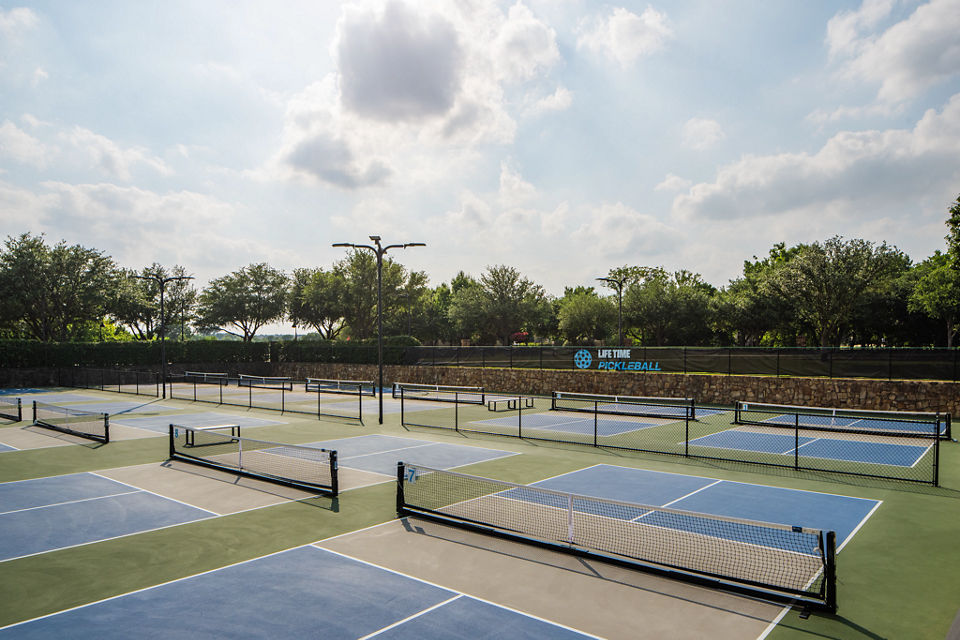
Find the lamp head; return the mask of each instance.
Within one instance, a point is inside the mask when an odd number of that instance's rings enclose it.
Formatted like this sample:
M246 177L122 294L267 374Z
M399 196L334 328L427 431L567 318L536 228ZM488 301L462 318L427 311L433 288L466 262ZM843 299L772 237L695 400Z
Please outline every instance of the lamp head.
M370 237L369 235L369 239L375 242L380 242L381 238L380 236L371 235Z

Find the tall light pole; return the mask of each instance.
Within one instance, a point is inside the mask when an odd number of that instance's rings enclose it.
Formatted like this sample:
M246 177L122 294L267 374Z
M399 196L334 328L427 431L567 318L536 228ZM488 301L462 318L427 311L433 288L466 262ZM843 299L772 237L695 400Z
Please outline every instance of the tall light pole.
M618 296L618 332L619 346L623 347L622 315L622 291L625 281L626 280L622 278L604 277L599 277L595 280L602 281L616 285Z
M381 246L381 237L372 235L368 237L376 246L350 243L334 243L332 247L342 247L371 250L377 258L377 334L379 405L379 424L383 424L383 392L382 313L382 264L383 256L389 249L396 248L405 249L409 247L426 246L426 244L418 242Z
M166 371L167 365L165 351L165 320L164 299L165 287L167 283L174 281L183 281L194 279L193 276L172 276L164 277L159 274L151 274L149 275L135 275L134 277L138 279L149 280L157 283L160 289L160 325L161 347L161 370L162 392L162 398L166 399Z

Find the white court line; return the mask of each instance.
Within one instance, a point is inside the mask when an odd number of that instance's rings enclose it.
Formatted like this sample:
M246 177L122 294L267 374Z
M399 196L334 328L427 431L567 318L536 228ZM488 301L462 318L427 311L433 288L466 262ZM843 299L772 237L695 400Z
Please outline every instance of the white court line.
M361 637L357 640L367 640L389 630L399 626L407 622L448 604L463 597L463 594L458 594L446 600L425 609L385 627L382 628L370 634Z
M764 640L772 632L787 613L792 609L792 605L786 605L757 638L757 640Z
M697 489L683 496L660 506L664 507L669 507L674 504L701 491L702 491L722 482L724 480L717 480L712 483Z
M363 564L440 589L476 600L508 611L561 628L598 640L604 640L598 636L525 612L464 592L420 578L371 562L323 547L318 547L323 551Z
M780 455L787 455L793 453L797 451L801 448L807 445L825 438L813 438L804 443L799 445L784 452Z
M87 472L93 475L108 480L122 484L146 493L154 495L163 499L169 500L188 507L200 510L215 516L219 516L223 515L201 507L196 506L174 498L160 494L150 490L125 482L108 477L95 472Z
M884 502L879 500L878 500L876 505L872 508L848 535L847 538L840 543L836 550L838 554L854 536L880 506Z
M85 502L124 495L128 495L142 492L136 489L135 490L86 498L47 504L2 512L0 512L0 516L34 510L60 506Z

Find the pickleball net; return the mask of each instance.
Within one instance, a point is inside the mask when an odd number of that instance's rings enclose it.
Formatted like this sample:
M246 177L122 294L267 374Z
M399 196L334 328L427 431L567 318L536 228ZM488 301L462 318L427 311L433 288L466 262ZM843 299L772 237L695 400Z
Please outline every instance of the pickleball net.
M695 399L691 398L666 398L631 396L624 396L553 391L551 401L551 409L555 411L573 411L605 414L684 419L696 419Z
M21 398L17 397L0 396L0 417L18 422L22 420L22 402Z
M396 382L392 388L392 397L396 399L403 398L409 400L420 400L438 402L449 402L461 404L476 404L483 405L485 401L485 394L484 387L459 386Z
M376 397L376 385L374 381L368 381L312 378L307 377L304 386L305 392L312 392L345 395L363 395L372 397Z
M612 561L678 578L780 601L794 601L830 611L836 611L835 532L811 528L753 521L579 495L402 463L397 466L397 514L420 516L558 550Z
M949 413L864 410L789 405L740 401L736 403L734 423L739 424L821 430L871 435L951 438L951 417Z
M169 457L173 460L180 460L213 468L244 476L314 491L319 491L335 496L339 493L337 451L322 448L273 442L232 435L228 430L194 429L184 425L169 424Z
M49 404L33 400L33 425L40 426L106 443L110 442L108 413L86 411Z

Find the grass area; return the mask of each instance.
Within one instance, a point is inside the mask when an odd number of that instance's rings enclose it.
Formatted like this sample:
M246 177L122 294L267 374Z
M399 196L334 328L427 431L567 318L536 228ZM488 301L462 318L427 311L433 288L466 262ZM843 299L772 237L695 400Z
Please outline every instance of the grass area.
M838 614L800 618L799 611L789 612L769 637L775 640L798 638L944 638L960 606L960 560L953 551L960 508L960 444L945 441L941 448L941 488L927 486L651 454L438 429L401 427L398 414L387 414L383 426L368 418L365 426L284 413L285 424L253 428L247 433L254 438L297 443L376 433L499 448L524 454L466 466L463 471L525 484L599 463L603 463L877 499L883 503L838 557ZM384 522L394 517L394 486L390 482L345 492L337 499L317 497L0 563L0 626L136 590ZM167 439L153 438L0 453L0 482L164 461L167 455ZM177 401L172 403L190 411L245 412L208 404ZM703 420L706 429L729 428L730 413ZM280 413L248 412L276 420Z

